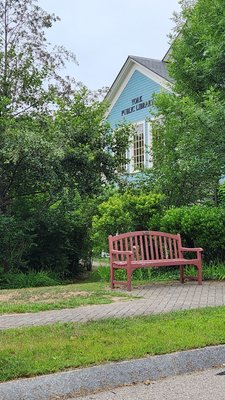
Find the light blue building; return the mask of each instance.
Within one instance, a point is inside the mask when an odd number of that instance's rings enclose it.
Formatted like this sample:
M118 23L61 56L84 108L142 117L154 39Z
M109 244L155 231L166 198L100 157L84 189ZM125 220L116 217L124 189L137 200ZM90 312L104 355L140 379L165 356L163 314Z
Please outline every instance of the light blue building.
M129 56L112 85L106 97L110 105L108 112L107 119L113 129L117 123L125 121L134 124L136 131L132 144L128 152L128 158L130 161L126 168L128 173L133 173L144 167L149 167L152 165L151 154L152 134L151 123L152 115L153 93L159 93L161 90L172 91L172 80L169 76L167 69L167 54L162 61L146 58L133 56Z

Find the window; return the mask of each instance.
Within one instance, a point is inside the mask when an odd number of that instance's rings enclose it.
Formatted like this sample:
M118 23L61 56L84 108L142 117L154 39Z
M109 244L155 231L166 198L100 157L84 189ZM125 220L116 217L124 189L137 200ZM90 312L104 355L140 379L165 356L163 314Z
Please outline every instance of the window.
M134 136L132 150L132 166L133 172L134 172L143 168L144 168L145 160L145 146L144 133L145 135L144 128L144 122L140 122L142 123L137 123L135 127L135 131Z

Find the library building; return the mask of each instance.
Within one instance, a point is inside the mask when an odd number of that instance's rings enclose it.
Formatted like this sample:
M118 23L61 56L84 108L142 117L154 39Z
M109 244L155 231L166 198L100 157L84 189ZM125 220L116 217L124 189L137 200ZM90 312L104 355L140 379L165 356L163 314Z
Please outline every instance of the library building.
M162 60L157 60L143 57L129 56L120 71L107 94L106 99L110 105L108 112L107 119L113 129L119 122L133 123L135 127L136 131L132 145L128 151L127 155L130 162L126 167L127 173L133 173L143 168L151 167L152 163L151 158L151 145L152 139L151 118L152 120L151 112L153 101L153 94L158 93L163 90L172 91L172 80L169 76L167 69L169 51Z

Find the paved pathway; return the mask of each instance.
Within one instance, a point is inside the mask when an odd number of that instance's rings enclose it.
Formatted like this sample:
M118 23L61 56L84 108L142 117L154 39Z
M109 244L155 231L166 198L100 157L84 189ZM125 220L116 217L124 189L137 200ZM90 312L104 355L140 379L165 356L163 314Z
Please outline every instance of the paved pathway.
M83 322L100 319L142 315L149 315L170 312L170 311L208 307L220 306L225 305L225 282L204 282L201 287L194 282L183 284L177 283L158 283L135 288L130 295L140 296L140 299L134 299L127 301L120 301L115 303L104 305L98 305L84 306L72 309L55 310L36 313L14 314L10 314L0 316L0 329L2 330L17 327L44 325L51 324L57 322Z

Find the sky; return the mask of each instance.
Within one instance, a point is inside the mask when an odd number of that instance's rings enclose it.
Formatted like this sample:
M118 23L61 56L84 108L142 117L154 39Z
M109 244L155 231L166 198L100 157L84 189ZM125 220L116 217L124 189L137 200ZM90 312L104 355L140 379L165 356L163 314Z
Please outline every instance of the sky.
M82 82L91 90L96 90L105 87L110 87L129 55L158 59L162 59L169 47L169 40L167 36L173 27L172 15L174 11L179 11L179 0L62 0L38 0L39 5L45 10L60 17L61 21L54 24L52 28L47 31L47 38L53 44L62 45L75 54L80 66L69 64L66 72L77 80Z

